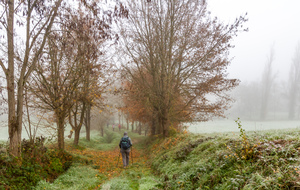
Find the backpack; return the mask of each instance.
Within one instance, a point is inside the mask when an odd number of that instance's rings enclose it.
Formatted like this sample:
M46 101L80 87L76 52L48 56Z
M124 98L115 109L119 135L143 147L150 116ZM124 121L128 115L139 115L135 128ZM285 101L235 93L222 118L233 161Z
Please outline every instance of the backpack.
M122 137L121 142L121 148L125 150L129 149L130 147L129 137Z

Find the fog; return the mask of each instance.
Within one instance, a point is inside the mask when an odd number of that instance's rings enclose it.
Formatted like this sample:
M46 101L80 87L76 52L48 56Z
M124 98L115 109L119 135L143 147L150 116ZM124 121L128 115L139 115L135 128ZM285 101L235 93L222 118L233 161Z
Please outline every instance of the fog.
M281 80L286 80L289 73L289 69L296 46L300 39L300 21L299 23L300 13L299 9L300 5L300 0L291 0L287 1L275 0L208 0L209 9L211 12L212 16L216 16L226 24L234 21L235 18L241 15L247 14L248 22L244 24L250 31L240 33L233 42L235 48L231 51L230 56L234 58L229 68L229 76L235 78L239 78L242 82L260 79L268 55L269 55L271 47L274 46L274 52L275 56L274 65L274 69L278 74L278 78Z
M234 90L231 93L235 100L232 104L232 108L225 112L226 118L207 122L190 124L189 130L198 133L238 131L237 125L233 121L240 117L244 128L249 131L256 131L272 129L300 128L300 101L299 86L300 78L296 79L296 85L292 84L293 75L291 71L297 72L294 63L297 55L296 50L297 46L300 42L300 13L299 9L300 5L300 0L281 1L279 0L266 0L262 1L256 0L208 0L209 9L212 16L216 16L226 24L231 23L238 17L247 13L248 22L244 24L250 31L240 33L232 43L236 46L231 51L229 56L233 59L230 66L228 68L229 78L235 78L241 81L240 85ZM273 52L273 60L271 65L270 84L266 86L264 77L266 72L266 66ZM292 93L295 97L295 102L292 101ZM265 111L263 111L263 105L265 105Z
M297 45L300 41L300 13L299 9L300 5L300 0L291 0L287 1L277 0L208 0L208 8L211 12L211 16L216 16L225 24L234 22L235 18L246 13L249 20L244 26L250 30L247 32L241 32L232 43L236 46L231 51L229 55L232 59L232 63L228 68L229 78L236 78L241 80L240 86L235 89L231 93L235 100L232 104L232 108L227 111L225 119L202 123L195 123L190 126L190 130L198 133L236 131L238 130L234 120L241 118L243 127L247 130L259 130L272 129L295 128L300 127L300 100L299 89L295 94L296 98L294 103L291 103L291 90L297 87L291 87L290 71L295 55ZM263 83L263 73L273 48L274 60L272 64L272 83L270 86L270 93L267 99L266 117L264 119L261 115L263 102L265 102L263 96L263 91L266 87ZM0 140L8 140L8 135L7 125L2 124L0 128ZM290 117L290 104L294 105L294 114L293 118ZM6 121L6 116L1 116L0 121ZM26 135L25 129L22 134Z

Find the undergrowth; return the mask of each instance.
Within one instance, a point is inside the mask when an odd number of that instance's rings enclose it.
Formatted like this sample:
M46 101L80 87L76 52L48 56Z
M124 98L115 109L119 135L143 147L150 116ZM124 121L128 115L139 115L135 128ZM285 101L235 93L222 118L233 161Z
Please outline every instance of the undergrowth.
M54 149L47 149L44 145L44 138L40 137L33 141L27 140L23 140L21 150L22 150L21 157L13 157L9 155L5 152L0 153L0 189L32 189L40 180L44 180L52 182L56 178L70 167L72 162L73 156L66 152Z

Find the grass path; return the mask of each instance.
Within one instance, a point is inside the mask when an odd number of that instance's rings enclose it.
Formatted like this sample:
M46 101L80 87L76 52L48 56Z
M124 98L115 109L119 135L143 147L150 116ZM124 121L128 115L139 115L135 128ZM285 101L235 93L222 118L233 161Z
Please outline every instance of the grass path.
M145 153L140 147L137 148L133 147L130 154L130 162L129 166L125 169L123 168L122 159L119 148L117 147L112 150L101 151L90 148L82 149L75 148L70 145L66 145L66 150L72 154L82 157L86 160L86 163L92 163L92 167L98 170L99 174L95 176L100 178L99 183L95 189L130 189L140 189L141 183L143 179L146 184L145 186L149 186L149 180L151 184L156 182L155 181L151 182L151 180L155 178L153 175L149 165L147 157ZM138 144L138 140L133 138L133 144ZM113 187L117 185L121 187Z
M70 169L60 176L52 183L50 183L44 180L39 182L35 189L38 190L55 190L59 189L70 190L147 190L151 189L156 185L158 180L153 173L150 167L144 143L145 137L137 134L129 132L131 138L134 146L131 150L129 166L125 169L123 167L122 160L119 147L118 148L119 140L125 131L115 131L107 130L106 136L102 137L95 133L89 142L82 138L78 146L73 146L72 141L66 142L65 149L74 156L74 161ZM108 144L107 140L113 136L113 138Z

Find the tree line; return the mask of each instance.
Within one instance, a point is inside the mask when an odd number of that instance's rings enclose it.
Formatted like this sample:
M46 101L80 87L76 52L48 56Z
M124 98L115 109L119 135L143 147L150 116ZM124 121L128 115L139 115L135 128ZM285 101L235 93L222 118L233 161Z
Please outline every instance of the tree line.
M105 103L108 96L119 94L122 103L115 107L126 116L128 121L135 121L149 125L151 135L160 134L165 137L174 131L180 130L182 122L197 121L204 121L216 116L224 116L224 112L229 106L231 98L227 92L237 86L239 82L237 79L228 79L226 69L231 60L228 55L229 51L232 47L231 41L239 32L245 30L242 25L247 19L243 16L239 17L232 24L226 25L211 17L207 9L207 2L203 0L158 0L113 2L114 6L110 7L107 2L101 2L90 0L84 0L71 2L62 0L49 1L31 0L21 1L15 0L1 1L1 55L0 63L3 73L2 79L7 83L2 88L3 100L7 105L9 139L9 152L17 157L20 153L22 128L28 124L27 130L31 131L31 113L37 112L56 124L58 148L64 150L65 124L70 124L74 133L74 144L78 144L81 127L86 126L86 138L90 139L91 108L109 113L112 107ZM119 89L111 89L116 77L121 81ZM114 54L118 57L117 61L105 57L113 52L112 48L116 50Z
M269 54L266 61L264 70L261 76L258 80L240 84L239 87L234 90L233 95L236 100L236 102L230 111L233 116L240 117L251 120L262 120L260 121L269 120L294 120L300 118L300 106L299 102L300 98L299 84L300 70L300 45L299 41L295 49L293 57L289 60L287 58L287 63L290 62L290 69L288 77L285 79L279 80L278 75L278 71L274 71L274 60L277 58L273 47Z

